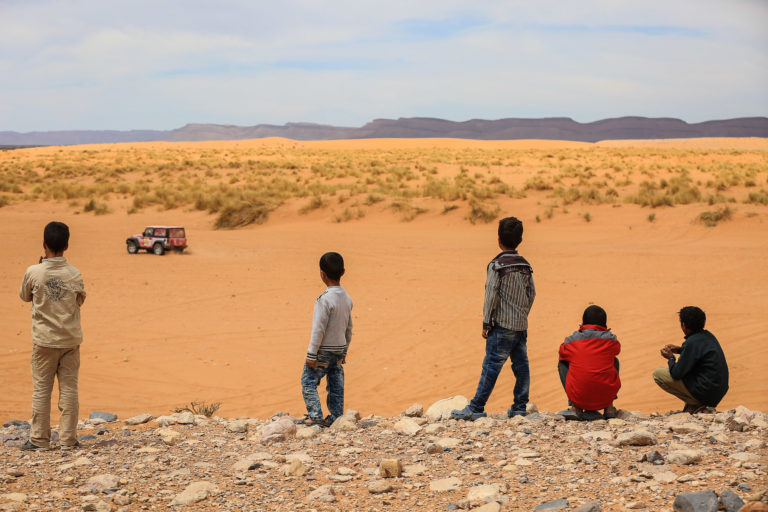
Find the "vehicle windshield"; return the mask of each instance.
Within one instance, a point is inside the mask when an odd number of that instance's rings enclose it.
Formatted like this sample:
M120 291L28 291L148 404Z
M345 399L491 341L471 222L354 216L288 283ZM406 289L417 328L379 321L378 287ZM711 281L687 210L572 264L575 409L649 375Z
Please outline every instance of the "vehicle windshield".
M170 238L185 238L185 232L184 228L173 228L169 230L169 234Z
M146 228L143 234L145 236L153 236L153 230L150 228Z

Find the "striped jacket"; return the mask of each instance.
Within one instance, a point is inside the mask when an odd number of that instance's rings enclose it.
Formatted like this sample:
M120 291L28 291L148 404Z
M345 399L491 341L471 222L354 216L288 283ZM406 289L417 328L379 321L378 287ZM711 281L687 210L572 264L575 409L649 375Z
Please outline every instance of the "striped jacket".
M483 330L489 330L496 325L509 330L520 331L527 330L528 324L527 316L532 306L536 293L530 264L515 251L504 251L498 255L488 264L483 315Z

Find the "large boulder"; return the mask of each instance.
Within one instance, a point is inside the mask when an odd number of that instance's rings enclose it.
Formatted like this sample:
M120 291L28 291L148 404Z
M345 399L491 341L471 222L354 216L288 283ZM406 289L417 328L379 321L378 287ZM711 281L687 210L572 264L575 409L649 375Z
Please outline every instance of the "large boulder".
M445 419L451 419L451 410L461 410L469 404L468 398L458 395L453 397L440 400L431 405L427 410L425 414L426 417L433 421L439 421Z

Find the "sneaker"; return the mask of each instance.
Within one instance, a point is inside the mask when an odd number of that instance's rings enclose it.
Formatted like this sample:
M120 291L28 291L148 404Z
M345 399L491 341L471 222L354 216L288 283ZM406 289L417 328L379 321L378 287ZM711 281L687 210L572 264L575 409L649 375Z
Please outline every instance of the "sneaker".
M61 445L60 448L63 451L73 450L80 447L81 446L78 440L74 444L70 445Z
M707 406L703 405L692 405L686 404L682 412L686 412L692 415L703 412L707 410Z
M454 410L450 413L452 418L458 420L465 420L474 421L480 418L488 416L485 412L476 412L471 409L468 404L466 407L460 410Z
M617 418L618 414L618 410L612 405L609 405L611 406L605 408L603 414L604 419L610 419Z
M518 411L513 410L513 407L510 407L507 412L508 419L509 418L511 418L519 416L526 416L528 412L517 410Z
M38 446L32 443L31 441L27 440L26 442L19 447L22 451L40 451L47 450L47 448L45 447Z

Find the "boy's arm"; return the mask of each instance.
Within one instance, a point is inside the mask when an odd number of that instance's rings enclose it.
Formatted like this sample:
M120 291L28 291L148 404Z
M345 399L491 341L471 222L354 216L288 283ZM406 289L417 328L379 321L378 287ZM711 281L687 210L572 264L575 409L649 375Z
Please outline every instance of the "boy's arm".
M29 276L29 270L25 274L20 288L19 295L21 299L26 302L31 302L33 298L32 289L32 285L31 280Z
M322 295L316 302L314 308L312 330L309 345L307 352L307 361L316 361L318 351L323 339L329 318L329 310L323 299Z
M84 287L84 283L81 276L76 281L77 286L76 295L76 299L78 306L82 306L84 302L86 297L86 293Z
M349 314L346 331L345 332L346 345L344 351L344 356L346 357L347 352L351 343L352 336L353 324L351 312Z
M529 305L532 305L534 301L536 294L535 286L534 281L532 273L529 277L529 285L526 290L528 297L529 301Z
M695 366L698 359L698 355L693 353L690 349L685 351L681 351L679 360L675 360L674 356L671 356L668 360L668 365L671 377L676 380L680 380L690 372Z
M483 331L484 337L487 337L487 332L491 329L493 317L498 301L498 292L499 280L498 273L493 269L491 264L488 264L483 311Z

